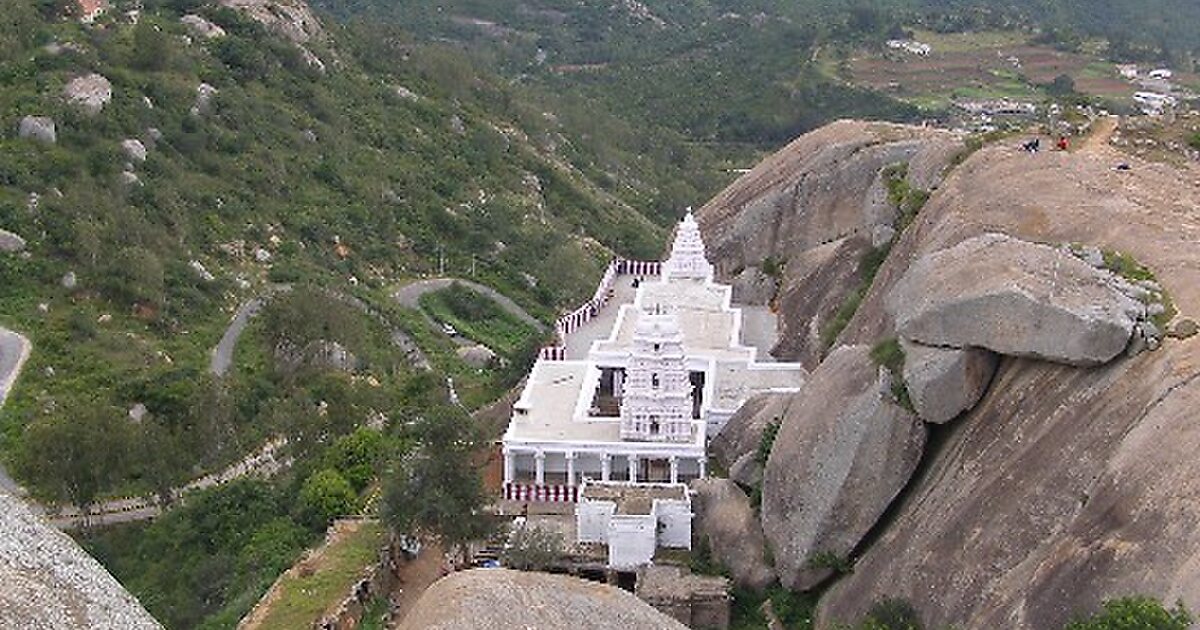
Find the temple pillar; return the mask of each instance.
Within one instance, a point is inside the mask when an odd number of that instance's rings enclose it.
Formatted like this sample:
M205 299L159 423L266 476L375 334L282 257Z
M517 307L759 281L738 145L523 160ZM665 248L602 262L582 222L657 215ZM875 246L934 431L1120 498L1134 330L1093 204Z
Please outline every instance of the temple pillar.
M674 484L678 483L678 471L679 473L678 459L676 456L672 456L669 458L670 474L670 483Z
M706 478L706 465L707 463L705 457L701 457L697 459L699 470L699 478Z
M633 455L627 456L628 464L628 480L631 482L638 482L638 461L637 457Z
M539 450L535 454L535 483L538 485L544 485L545 479L545 453Z
M566 464L567 486L575 486L575 467L576 453L572 452L565 453Z
M611 477L611 454L607 453L603 453L601 456L601 481L606 482L610 481Z
M504 483L509 484L513 482L515 478L515 454L509 449L505 448L503 451L504 465Z

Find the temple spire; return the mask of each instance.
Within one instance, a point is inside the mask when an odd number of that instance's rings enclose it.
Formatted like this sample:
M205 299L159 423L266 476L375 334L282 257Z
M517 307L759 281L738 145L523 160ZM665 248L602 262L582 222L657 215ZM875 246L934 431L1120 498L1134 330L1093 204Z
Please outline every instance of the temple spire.
M714 273L713 267L706 259L705 248L698 224L689 208L686 215L677 228L670 255L663 267L663 280L681 278L711 280Z
M625 440L675 442L690 442L692 438L692 388L682 345L683 337L674 312L658 304L642 312L638 319L622 394L620 438Z

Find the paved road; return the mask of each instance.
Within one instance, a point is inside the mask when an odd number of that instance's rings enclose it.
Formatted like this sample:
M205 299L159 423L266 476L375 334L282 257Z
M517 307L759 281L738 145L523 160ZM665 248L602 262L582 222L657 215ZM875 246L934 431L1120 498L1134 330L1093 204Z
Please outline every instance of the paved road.
M216 347L211 352L210 372L217 376L223 376L232 365L233 355L240 337L248 325L251 318L255 316L269 299L281 292L289 291L291 287L287 285L276 285L268 288L262 296L256 297L242 304Z
M401 305L415 309L420 309L420 297L428 293L448 288L456 282L485 295L492 299L504 310L540 331L546 331L546 326L505 295L487 286L469 280L450 278L439 278L415 281L399 289L394 293L394 297Z
M11 389L29 356L32 346L28 339L23 336L8 329L0 328L0 408L4 404ZM0 461L0 488L16 496L25 496L26 490L13 480Z

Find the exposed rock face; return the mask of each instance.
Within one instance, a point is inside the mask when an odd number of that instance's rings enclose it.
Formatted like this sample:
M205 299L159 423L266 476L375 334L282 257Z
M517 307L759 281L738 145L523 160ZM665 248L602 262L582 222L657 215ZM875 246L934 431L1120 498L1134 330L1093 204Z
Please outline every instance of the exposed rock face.
M1143 305L1119 291L1111 273L1097 269L1060 249L1021 240L995 233L978 236L921 258L911 267L889 295L887 303L902 337L931 346L981 347L1006 355L1035 357L1075 365L1097 365L1112 359L1127 347L1135 323L1146 313Z
M494 351L487 347L479 344L461 347L456 350L456 354L465 362L472 367L480 368L484 368L491 364L497 357Z
M31 139L50 144L55 144L57 139L56 128L55 122L52 118L39 116L26 116L21 119L18 128L18 137L23 138Z
M869 249L869 243L863 238L848 237L802 252L790 261L786 269L784 287L779 302L779 311L783 314L779 322L780 336L773 353L777 356L798 361L811 371L820 362L824 348L822 334L846 299L860 284L860 266L863 256Z
M882 171L893 164L908 163L908 184L923 190L935 187L956 154L962 151L961 139L951 133L890 124L841 121L801 137L739 179L702 208L698 213L710 259L727 279L770 258L787 264L778 297L781 314L779 343L772 353L781 359L801 361L811 370L822 356L821 332L847 297L859 285L858 272L862 256L896 219L896 210L889 201Z
M828 576L829 570L810 566L812 559L830 554L845 559L907 483L920 460L926 437L924 426L915 416L893 403L867 346L844 346L834 351L815 372L789 408L768 459L763 482L762 516L764 531L771 544L781 583L793 589L809 589Z
M180 22L186 26L195 36L207 39L215 39L223 37L227 34L223 28L200 16L193 14L189 14L180 18Z
M868 241L875 225L893 223L895 211L887 202L886 190L879 187L882 170L891 164L908 162L910 183L927 190L939 181L944 168L963 147L957 136L946 132L882 123L841 121L801 137L747 173L702 208L698 214L711 260L724 275L761 262L765 257L788 260L801 252L854 234Z
M121 147L122 151L129 160L136 162L144 162L147 158L148 153L146 147L140 140L134 139L128 139L121 142Z
M786 394L764 393L750 398L729 420L718 435L713 438L711 444L711 451L716 459L725 467L732 467L738 460L747 455L753 456L759 447L764 430L772 422L780 422L793 396Z
M921 419L926 422L940 424L956 418L963 412L972 408L984 393L994 374L999 358L992 352L977 348L958 349L931 347L901 339L905 357L903 375L911 401Z
M219 4L242 12L269 29L276 32L297 44L302 44L324 37L324 32L320 22L306 3L300 0L220 0Z
M126 590L99 564L66 535L52 528L17 499L0 490L0 585L0 627L25 630L51 630L63 628L91 628L112 630L161 628L158 624Z
M731 279L733 301L739 304L756 305L766 305L774 298L779 285L778 281L764 273L760 267L749 267Z
M473 628L518 628L592 630L686 630L686 626L654 609L631 594L614 587L566 576L498 569L475 569L452 574L433 584L423 595L401 624L401 630L461 630Z
M194 116L205 114L210 111L213 98L220 93L218 89L211 85L206 83L201 83L197 86L196 93L196 98L190 112Z
M76 78L69 82L64 89L64 95L69 103L80 108L85 113L89 115L99 114L112 98L112 89L110 81L101 75L93 73L88 75Z
M4 230L0 230L0 252L7 253L15 253L24 250L26 246L26 241L18 235Z
M694 499L695 513L695 530L699 536L707 538L712 555L723 566L728 569L735 583L739 586L761 592L775 580L774 572L765 557L765 541L759 521L744 492L732 480L716 478L694 480L691 487L697 493Z
M1200 396L1200 337L1183 340L1166 338L1160 349L1088 369L1029 359L1004 358L985 396L953 425L946 440L926 456L929 466L899 504L879 538L863 551L852 574L843 578L822 598L819 626L858 619L874 601L891 596L908 599L929 627L1057 629L1075 612L1094 610L1102 599L1140 593L1200 609L1200 507L1193 498L1198 494L1200 429L1192 419ZM917 259L977 236L998 231L1035 243L1079 243L1127 253L1152 270L1185 318L1200 312L1200 274L1194 242L1200 242L1200 188L1186 184L1195 178L1170 166L1145 163L1103 148L1026 155L1010 143L982 149L952 172L898 241L840 341L868 345L897 334L884 300ZM1133 162L1132 171L1118 173L1111 169L1117 161Z

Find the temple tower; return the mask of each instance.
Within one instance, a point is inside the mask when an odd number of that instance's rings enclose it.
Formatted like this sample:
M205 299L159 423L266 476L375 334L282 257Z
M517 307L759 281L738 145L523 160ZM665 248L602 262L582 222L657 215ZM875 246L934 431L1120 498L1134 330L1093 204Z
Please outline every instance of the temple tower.
M659 306L655 306L639 314L622 394L620 438L624 440L670 442L688 442L692 440L692 390L682 345L683 337L674 313Z
M689 209L686 215L677 228L670 255L663 267L663 279L668 280L680 278L709 280L713 278L714 268L706 259L705 248L698 225Z

